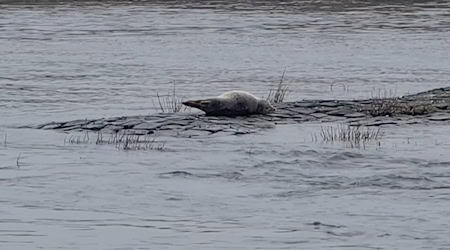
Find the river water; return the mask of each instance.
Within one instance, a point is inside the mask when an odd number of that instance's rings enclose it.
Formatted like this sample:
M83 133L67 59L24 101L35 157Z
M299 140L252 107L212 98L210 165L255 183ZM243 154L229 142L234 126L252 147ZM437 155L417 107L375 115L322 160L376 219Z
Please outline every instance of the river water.
M450 249L450 172L450 127L443 125L384 126L382 139L357 148L341 142L325 143L320 140L320 126L336 125L312 123L276 126L251 135L229 136L210 136L197 139L166 137L164 150L119 150L112 145L78 144L66 143L70 133L17 128L46 122L128 115L145 115L159 112L154 104L156 93L169 93L175 84L178 96L189 98L216 95L231 89L244 89L263 97L277 83L286 67L285 81L291 85L288 100L315 99L356 99L379 95L402 95L450 85L450 3L443 1L217 1L144 1L138 2L94 1L0 1L0 249Z

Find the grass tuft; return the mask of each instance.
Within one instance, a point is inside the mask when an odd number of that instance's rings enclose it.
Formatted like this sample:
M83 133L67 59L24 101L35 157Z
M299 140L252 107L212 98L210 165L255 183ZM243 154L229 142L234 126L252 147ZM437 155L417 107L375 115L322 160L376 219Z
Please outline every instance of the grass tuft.
M162 151L165 146L165 142L159 142L156 137L153 137L149 135L140 135L121 133L117 133L112 135L108 138L104 140L103 134L98 133L96 143L97 145L102 144L113 144L117 148L125 150L153 150Z
M370 115L374 116L387 116L391 117L397 115L412 115L410 116L418 115L422 115L434 112L434 108L431 104L423 103L411 103L406 102L399 97L395 95L396 91L377 90L379 91L376 95L372 94L371 102L367 111Z
M115 145L116 149L129 150L152 150L163 151L165 147L166 142L158 141L156 137L153 137L149 135L144 135L128 134L124 132L119 133L111 134L106 138L102 133L98 132L95 141L95 145L101 145L105 144L110 145ZM93 140L91 140L87 131L84 136L71 136L63 141L66 143L75 144L86 144L93 143Z
M16 160L16 164L17 168L20 168L20 161L19 163L20 159L22 153L20 152Z
M162 96L157 92L156 91L157 101L157 105L152 101L153 104L160 112L165 113L176 113L187 110L188 108L189 107L182 105L183 98L177 96L175 83L172 90L167 95L163 96Z
M282 75L277 87L276 90L270 90L267 98L265 99L271 103L282 103L289 93L289 84L283 82L285 76L286 70L286 68L285 68Z
M358 126L352 126L340 124L336 127L331 126L326 128L321 126L320 134L319 135L323 142L331 142L329 143L338 142L344 142L349 144L353 148L354 146L358 148L362 146L365 147L365 144L370 141L380 141L384 134L379 127L377 128L373 128ZM316 134L312 135L313 141L317 141L318 136Z

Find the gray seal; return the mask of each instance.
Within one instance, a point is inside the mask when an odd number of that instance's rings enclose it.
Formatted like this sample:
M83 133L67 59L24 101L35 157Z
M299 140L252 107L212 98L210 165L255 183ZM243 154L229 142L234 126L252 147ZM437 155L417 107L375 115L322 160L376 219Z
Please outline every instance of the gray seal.
M217 97L199 100L189 100L182 103L187 106L199 109L203 111L210 116L244 116L254 114L267 114L276 110L268 101L259 98L247 92L243 91L231 91L223 94Z

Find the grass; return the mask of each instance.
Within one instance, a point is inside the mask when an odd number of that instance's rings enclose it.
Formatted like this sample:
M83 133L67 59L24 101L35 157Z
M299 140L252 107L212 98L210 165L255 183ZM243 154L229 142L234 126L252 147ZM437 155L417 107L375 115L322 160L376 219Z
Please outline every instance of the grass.
M150 135L144 135L128 134L124 132L120 133L111 134L108 136L104 136L102 133L98 132L95 140L95 145L101 145L105 144L110 145L115 145L116 149L129 150L152 150L163 151L165 147L165 142L157 141L157 138ZM84 136L71 136L67 139L66 137L63 142L73 144L88 144L94 142L89 135L87 131Z
M189 107L183 105L182 103L183 99L177 95L176 91L176 87L174 83L172 91L167 94L168 95L162 96L157 92L156 91L157 100L157 104L156 104L152 101L153 104L160 112L165 113L175 113L187 110L188 108Z
M158 142L155 137L148 135L139 135L120 133L113 134L109 138L105 139L104 138L102 133L97 133L96 145L103 144L112 144L121 149L126 150L153 150L162 151L165 146L165 142Z
M89 143L89 133L87 132L83 135L85 136L74 136L72 135L68 138L64 138L64 143L77 144L85 144Z
M20 159L22 153L20 152L16 160L16 164L17 168L20 168L20 161L19 163Z
M331 143L336 142L343 142L347 143L352 147L360 147L361 145L365 147L365 144L370 141L380 141L384 134L379 127L377 128L373 128L358 126L352 126L340 124L335 127L331 126L325 128L321 126L321 129L319 135L322 141ZM312 137L313 141L317 141L317 135L313 133Z
M289 93L289 84L283 82L285 76L286 70L286 68L285 68L281 77L280 81L277 86L276 90L270 90L267 98L265 99L271 103L282 103Z
M375 96L372 92L371 104L370 102L367 112L371 115L375 117L376 116L389 116L389 117L397 115L410 115L412 116L417 115L421 115L430 113L434 111L434 107L430 104L416 103L407 102L403 101L400 97L396 97L396 91L379 90Z
M397 115L411 115L411 116L428 114L434 112L434 107L430 104L407 103L403 102L400 98L384 98L382 99L373 99L368 110L368 113L373 116L387 116L391 117Z

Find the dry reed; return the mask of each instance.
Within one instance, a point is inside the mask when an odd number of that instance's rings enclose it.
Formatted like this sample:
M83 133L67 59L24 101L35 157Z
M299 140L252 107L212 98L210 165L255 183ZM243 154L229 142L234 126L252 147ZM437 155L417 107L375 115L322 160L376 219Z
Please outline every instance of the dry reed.
M372 95L371 102L368 109L368 113L373 116L384 116L407 115L420 115L427 114L433 112L434 108L431 104L423 103L416 103L406 102L399 97L396 97L396 90L392 91L392 90L387 91L385 90L379 90L374 96L373 92Z
M286 72L286 68L285 68L281 77L280 82L279 82L276 90L270 90L268 95L266 99L268 101L271 103L282 103L289 93L289 85L290 84L282 82L284 81L285 74Z
M150 135L144 135L128 134L124 132L120 133L110 134L109 136L105 137L102 133L98 132L95 140L95 144L100 145L104 144L113 145L118 149L127 150L155 150L160 151L164 150L165 146L165 142L157 141L157 138ZM88 133L86 132L84 136L71 136L63 141L66 143L75 144L88 144L92 142L90 138Z
M183 98L177 96L175 83L172 90L167 95L163 96L159 95L158 91L157 93L156 91L157 101L158 101L157 105L152 101L153 105L158 108L160 112L165 113L175 113L183 111L184 111L189 108L187 106L182 105Z
M381 128L373 128L358 126L352 126L340 124L336 127L332 126L325 128L321 126L320 136L323 142L331 142L329 143L337 142L341 142L348 143L352 147L357 147L359 148L362 144L365 148L365 144L370 141L377 141L381 140L384 134L381 130ZM313 141L317 141L317 135L313 133L312 137Z
M96 144L114 144L117 148L125 150L153 150L162 151L165 146L165 142L159 142L156 137L153 137L149 135L140 135L132 134L118 133L111 135L108 139L104 139L103 134L99 133L98 132L97 137Z
M16 164L17 168L20 168L20 161L19 163L22 152L20 152L16 160Z

